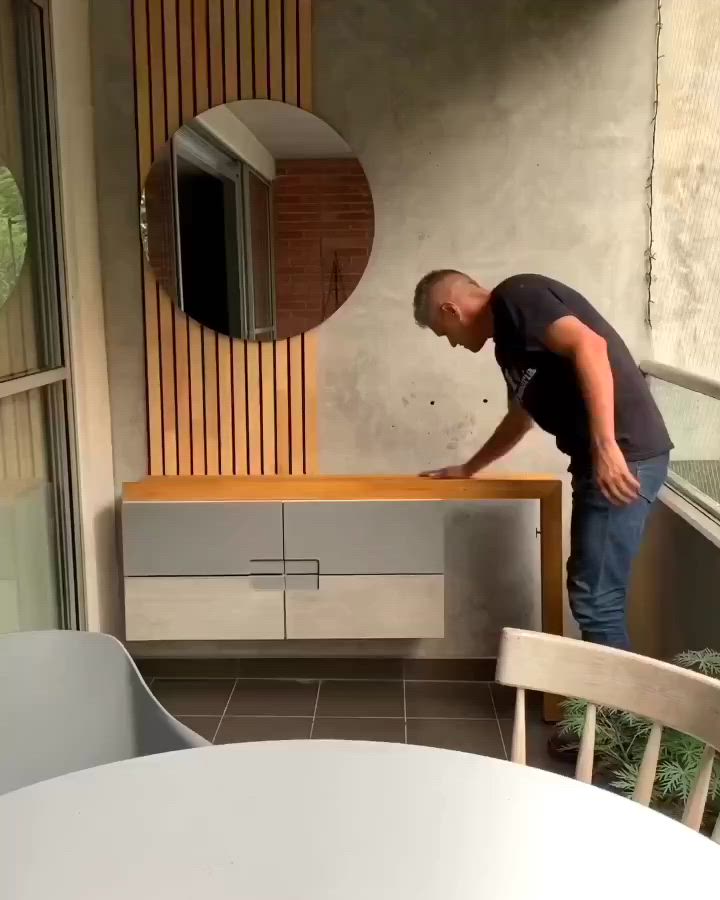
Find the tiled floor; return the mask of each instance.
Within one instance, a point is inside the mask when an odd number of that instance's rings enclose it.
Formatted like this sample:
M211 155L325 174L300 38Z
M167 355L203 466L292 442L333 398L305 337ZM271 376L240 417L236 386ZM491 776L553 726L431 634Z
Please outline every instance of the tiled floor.
M154 693L169 711L195 731L214 743L307 738L404 742L465 751L502 758L508 757L512 730L513 693L497 685L480 682L452 682L397 680L299 680L264 678L212 679L181 679L157 678L148 680ZM572 769L548 757L545 744L552 728L541 721L539 700L529 704L528 725L528 763L570 775Z

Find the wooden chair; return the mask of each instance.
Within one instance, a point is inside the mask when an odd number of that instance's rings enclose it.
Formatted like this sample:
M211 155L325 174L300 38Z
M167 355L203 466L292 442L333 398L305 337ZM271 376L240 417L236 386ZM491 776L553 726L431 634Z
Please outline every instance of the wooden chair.
M590 784L593 770L597 706L621 709L651 721L652 727L643 756L633 800L649 806L658 763L663 728L668 727L696 738L705 744L704 754L683 815L683 822L696 831L700 829L710 784L716 749L720 749L720 681L668 663L599 645L543 633L505 628L502 635L496 675L498 683L517 688L511 758L514 763L526 764L525 690L533 690L585 700L588 704L575 775L576 779ZM720 817L711 836L720 844Z

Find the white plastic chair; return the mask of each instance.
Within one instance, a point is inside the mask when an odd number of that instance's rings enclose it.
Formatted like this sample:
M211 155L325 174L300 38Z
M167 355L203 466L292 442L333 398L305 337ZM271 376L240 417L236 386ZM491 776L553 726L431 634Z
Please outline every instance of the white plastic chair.
M208 745L205 740L171 716L152 695L123 645L111 636L95 633L64 631L41 631L0 635L0 794L65 773L139 756Z
M700 829L711 779L716 750L720 749L720 681L668 663L600 645L547 634L506 628L502 634L496 674L498 683L517 688L511 756L513 762L526 764L525 690L533 690L585 700L588 704L575 775L576 779L588 783L592 781L597 706L602 706L624 710L653 722L643 757L633 800L649 806L659 758L663 728L668 727L696 738L706 745L695 782L684 811L683 822L696 831ZM720 818L713 831L713 840L720 842Z

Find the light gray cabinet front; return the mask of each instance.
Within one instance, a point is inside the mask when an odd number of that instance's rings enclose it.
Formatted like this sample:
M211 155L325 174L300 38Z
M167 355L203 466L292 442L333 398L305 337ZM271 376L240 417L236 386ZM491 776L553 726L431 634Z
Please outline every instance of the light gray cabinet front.
M124 571L127 576L189 576L258 575L254 561L283 561L282 503L276 502L175 502L127 502L123 504L123 555ZM278 571L282 574L282 562Z
M321 576L317 590L287 589L285 597L287 632L287 639L406 639L439 638L444 637L444 580L442 575L358 575L354 576Z
M444 504L440 502L402 502L329 501L325 502L285 502L284 510L285 559L317 559L320 575L379 575L410 574L430 575L441 574L444 569Z
M283 589L255 591L249 578L241 576L221 577L155 577L126 577L125 585L126 636L128 640L142 641L165 640L281 640L285 637Z

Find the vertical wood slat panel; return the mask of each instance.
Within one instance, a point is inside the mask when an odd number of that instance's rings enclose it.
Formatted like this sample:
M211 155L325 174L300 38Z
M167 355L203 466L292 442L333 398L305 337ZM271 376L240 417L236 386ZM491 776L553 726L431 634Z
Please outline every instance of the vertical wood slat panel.
M299 61L299 86L299 96L298 101L300 106L309 111L312 106L312 49L311 16L311 0L298 0L298 21L297 25L298 35L297 41Z
M252 7L253 11L254 89L254 98L268 98L268 58L267 35L267 0L253 0Z
M311 472L316 470L317 445L316 436L316 390L315 369L317 332L314 330L300 337L302 344L302 381L300 393L302 398L303 472ZM298 0L297 39L298 65L298 105L308 110L312 107L312 91L311 0Z
M290 389L290 432L291 454L291 475L301 474L305 472L304 453L303 400L303 339L301 335L289 339L290 361L289 381Z
M174 356L173 312L170 300L156 283L154 292L157 306L157 321L159 353L163 472L169 475L177 474L176 411ZM165 144L168 134L166 95L164 12L163 0L150 0L148 7L148 38L150 70L151 125L153 158Z
M231 339L225 335L217 335L217 366L218 394L220 475L233 475L234 453L233 421L234 417L232 375L233 371L231 357Z
M144 292L146 358L146 389L148 412L149 474L163 474L163 456L162 417L160 387L160 353L157 323L157 294L154 279L147 263L143 258L144 276L143 280ZM134 0L133 11L133 21L135 56L136 115L138 142L138 180L143 184L151 165L153 157L152 132L152 114L150 98L150 58L148 36L148 17L147 0Z
M303 335L304 348L303 361L303 423L305 456L304 457L304 471L313 472L317 470L318 452L317 429L317 389L316 370L317 348L317 330L315 329Z
M268 43L269 65L269 95L272 100L283 100L283 65L282 54L283 40L282 17L282 0L268 0Z
M276 433L275 400L275 362L274 345L270 342L264 342L260 344L262 426L262 456L263 474L276 474L276 453L275 449Z
M193 32L194 28L193 15L193 0L178 0L178 39L179 57L178 61L180 82L181 123L188 123L195 115L195 100L193 54Z
M188 326L190 389L191 439L192 474L206 474L205 425L203 375L203 338L201 325L189 319Z
M210 106L214 107L225 102L225 88L223 40L224 33L223 24L223 5L221 0L211 0L208 9L208 35L209 57L210 101Z
M248 475L248 443L246 394L247 388L246 377L245 342L236 340L231 342L233 402L234 475Z
M180 474L205 474L204 411L203 395L201 329L198 323L190 319L182 312L176 309L176 353L178 376L178 422L179 436L178 453ZM183 124L189 122L196 114L195 97L196 93L194 60L195 32L193 0L178 0L178 33L180 93L180 119Z
M237 16L237 9L236 0L223 0L223 32L225 91L225 102L231 102L238 99L239 95L238 79Z
M281 475L289 475L291 470L290 451L289 388L289 378L288 363L289 347L287 341L279 341L274 345L275 391L277 474Z
M316 335L258 345L232 340L203 328L174 307L146 266L145 282L146 344L150 473L239 474L304 473L314 467L316 455L316 396L314 371ZM153 157L176 128L211 106L240 97L270 98L311 107L311 0L134 0L134 24L139 173L143 182Z
M274 418L273 465L276 472L280 474L290 474L289 448L290 444L288 403L289 399L288 347L287 340L277 341L272 349L272 370L273 374L272 409ZM268 46L270 83L270 99L277 100L284 100L284 70L283 49L284 41L283 18L284 13L283 4L284 0L268 0ZM264 417L271 397L264 401ZM267 386L264 373L263 378L264 395ZM268 435L264 445L267 450Z
M167 120L167 136L171 136L183 121L183 113L189 103L182 89L183 81L180 58L182 51L187 49L190 4L179 0L163 0L165 80ZM174 304L170 304L172 311L172 320L169 324L173 337L173 357L175 388L175 420L176 426L177 474L183 475L192 474L190 397L187 318ZM188 99L192 104L192 89ZM190 56L192 51L190 42Z
M284 4L284 101L296 105L298 101L297 68L297 0L283 0Z
M195 87L195 115L209 108L209 88L208 57L209 53L208 42L208 0L193 0L194 21L193 26L193 67Z
M249 341L246 345L246 372L247 388L248 432L247 437L248 445L249 475L257 475L262 474L262 400L260 386L260 344Z
M220 470L219 465L219 408L217 343L219 338L212 329L202 328L202 334L205 431L206 466L206 475L218 475Z
M253 60L253 33L252 0L238 0L238 22L239 38L238 45L240 81L240 98L250 98L254 95L253 72L254 67Z

